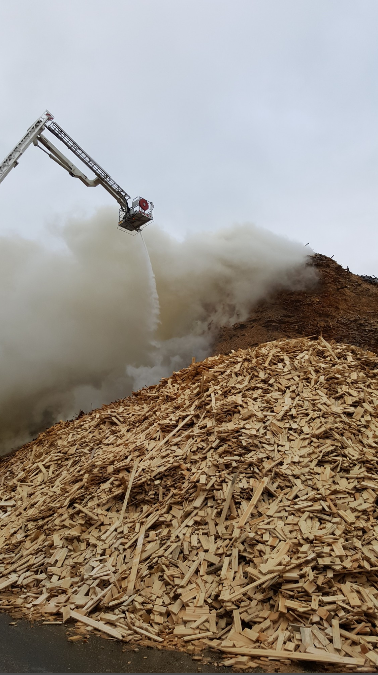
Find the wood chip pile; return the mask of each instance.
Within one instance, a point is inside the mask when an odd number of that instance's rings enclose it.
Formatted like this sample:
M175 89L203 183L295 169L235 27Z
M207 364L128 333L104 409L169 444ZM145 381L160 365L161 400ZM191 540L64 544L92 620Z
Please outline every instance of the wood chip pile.
M73 620L87 632L94 630L120 640L192 650L212 646L227 655L225 663L241 669L266 664L273 670L276 660L315 661L329 668L364 672L378 667L378 531L376 503L378 488L378 357L354 347L329 343L320 338L277 341L224 356L211 357L125 399L72 421L58 424L0 463L0 608L32 618L56 622Z

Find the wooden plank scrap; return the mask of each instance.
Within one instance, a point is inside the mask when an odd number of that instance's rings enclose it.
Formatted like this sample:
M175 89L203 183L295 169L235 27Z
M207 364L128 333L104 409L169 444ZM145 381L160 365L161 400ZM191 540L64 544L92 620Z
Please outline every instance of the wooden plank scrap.
M242 516L241 515L238 525L239 529L240 528L244 527L253 509L258 502L265 488L269 481L269 477L266 477L261 480L256 488L252 498L250 502Z
M8 587L14 584L18 579L18 575L14 574L7 578L2 580L0 580L0 590L4 590Z
M358 658L344 657L340 655L329 653L319 650L314 649L309 653L303 653L296 651L294 654L287 651L280 651L269 649L242 647L235 648L231 647L218 646L219 650L227 653L251 656L270 657L285 659L291 659L301 661L314 661L322 663L363 666L365 661L365 658Z
M92 627L113 637L117 639L122 640L122 634L117 630L101 621L94 620L89 617L85 616L78 612L70 609L70 617L76 620Z
M341 650L342 648L340 632L339 619L335 617L336 618L333 618L331 622L332 626L333 646L335 647L335 649Z
M145 533L145 527L142 527L138 538L131 569L130 575L128 581L126 595L132 595L134 588L135 583L138 570L139 562L142 550Z
M226 517L230 504L233 492L236 482L238 478L238 473L235 473L233 476L227 491L227 493L224 505L221 516L219 522L220 526L221 524L222 526L225 521Z
M133 483L137 469L139 464L140 458L136 458L134 462L132 470L129 479L127 489L120 513L119 520L121 523L123 520L126 509L130 495Z
M198 556L196 560L194 561L189 570L179 584L179 586L185 586L196 570L204 558L205 554L205 553L201 552Z

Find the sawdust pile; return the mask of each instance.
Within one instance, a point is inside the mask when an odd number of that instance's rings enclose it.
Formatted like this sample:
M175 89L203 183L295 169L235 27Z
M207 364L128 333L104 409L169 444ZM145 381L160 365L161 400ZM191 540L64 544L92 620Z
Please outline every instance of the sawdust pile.
M222 356L214 356L177 373L148 389L70 422L59 423L0 463L0 608L20 615L51 621L75 622L86 633L95 630L114 638L191 650L210 645L226 654L226 663L246 670L271 658L314 661L363 672L378 665L378 533L376 505L378 486L378 358L356 347L302 339L277 341ZM273 659L268 668L279 667Z
M272 340L322 335L327 341L333 340L343 343L351 344L378 354L378 283L369 283L366 278L352 273L330 258L317 253L311 256L311 265L318 278L318 283L311 288L303 289L279 289L271 293L253 306L247 319L230 326L221 326L212 348L212 354L228 353L232 350L249 348Z

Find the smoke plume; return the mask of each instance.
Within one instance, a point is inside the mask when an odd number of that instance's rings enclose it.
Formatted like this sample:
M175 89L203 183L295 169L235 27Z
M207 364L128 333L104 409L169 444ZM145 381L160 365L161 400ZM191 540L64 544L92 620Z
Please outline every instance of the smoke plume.
M10 236L1 237L0 254L0 369L0 452L4 453L59 419L65 419L129 394L133 390L153 383L190 363L192 356L199 360L209 355L215 331L221 326L245 319L254 304L278 287L301 288L313 282L313 269L305 266L309 249L251 225L234 226L224 230L191 234L180 242L154 224L145 230L146 249L139 235L131 237L116 228L116 213L111 209L102 209L93 217L85 220L71 219L56 233L60 245L52 249L41 243Z

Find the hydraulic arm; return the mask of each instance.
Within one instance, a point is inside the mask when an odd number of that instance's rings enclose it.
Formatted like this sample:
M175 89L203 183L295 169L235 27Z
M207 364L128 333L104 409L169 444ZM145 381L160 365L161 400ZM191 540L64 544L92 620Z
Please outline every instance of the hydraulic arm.
M114 197L120 206L119 215L119 226L131 232L138 232L152 219L153 203L139 197L132 200L131 207L128 202L129 196L111 177L102 167L98 164L55 122L51 113L47 111L29 128L25 135L0 165L0 183L17 164L21 156L32 143L48 154L48 156L69 172L70 175L79 179L88 187L94 187L100 184ZM41 132L46 129L55 136L95 174L96 178L90 179L79 169Z

